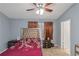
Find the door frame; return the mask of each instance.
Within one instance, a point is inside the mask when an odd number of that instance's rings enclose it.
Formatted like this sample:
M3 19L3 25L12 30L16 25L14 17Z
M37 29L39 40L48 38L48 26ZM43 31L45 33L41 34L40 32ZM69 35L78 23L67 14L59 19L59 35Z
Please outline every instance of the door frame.
M61 22L61 48L65 49L66 53L68 53L70 55L70 36L71 34L70 33L71 31L70 30L71 29L71 19L68 19L68 20L64 21ZM67 32L65 32L65 30L67 26L68 25L69 28L66 31L68 30L69 31L68 34L67 34ZM67 37L69 40L65 40L66 38ZM66 23L69 22L69 24ZM66 35L69 35L69 36L66 36ZM66 48L69 47L69 49ZM66 44L68 42L68 44ZM68 45L69 44L69 46ZM67 25L66 24L67 24Z

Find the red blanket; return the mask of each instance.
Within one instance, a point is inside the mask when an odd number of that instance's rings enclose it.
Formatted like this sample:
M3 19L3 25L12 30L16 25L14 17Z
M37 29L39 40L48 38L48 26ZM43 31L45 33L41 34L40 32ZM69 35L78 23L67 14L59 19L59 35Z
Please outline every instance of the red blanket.
M40 48L30 49L23 48L21 49L16 49L10 50L12 49L7 49L6 51L1 54L0 55L1 56L42 56L41 49ZM28 50L28 51L27 52L27 50Z
M19 45L12 49L10 48L8 49L4 52L0 54L0 56L42 56L42 54L41 47L37 48L35 43L31 44L35 47L31 48L27 47L29 48L23 47L21 49L17 48L19 47Z

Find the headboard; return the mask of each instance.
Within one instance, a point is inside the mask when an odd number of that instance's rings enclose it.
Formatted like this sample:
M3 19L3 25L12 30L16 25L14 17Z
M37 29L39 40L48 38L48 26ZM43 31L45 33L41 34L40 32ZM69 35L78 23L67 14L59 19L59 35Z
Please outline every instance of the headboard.
M20 37L25 38L39 38L40 37L39 34L39 29L37 28L23 28L23 32L21 34L23 35Z

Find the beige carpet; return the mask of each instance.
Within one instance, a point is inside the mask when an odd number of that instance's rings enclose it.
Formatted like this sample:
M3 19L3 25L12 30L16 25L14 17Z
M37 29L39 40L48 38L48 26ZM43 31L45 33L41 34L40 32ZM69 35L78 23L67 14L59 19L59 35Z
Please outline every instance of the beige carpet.
M43 55L44 56L68 56L68 55L63 49L56 47L52 47L54 48L44 48L42 49Z

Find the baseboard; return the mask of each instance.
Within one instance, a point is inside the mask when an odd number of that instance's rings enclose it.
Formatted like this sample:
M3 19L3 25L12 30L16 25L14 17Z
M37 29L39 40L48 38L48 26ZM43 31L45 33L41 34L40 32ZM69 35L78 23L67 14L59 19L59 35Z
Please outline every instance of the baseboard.
M0 51L0 54L6 51L8 48L4 49L1 53Z
M54 47L61 48L58 44L54 44Z

